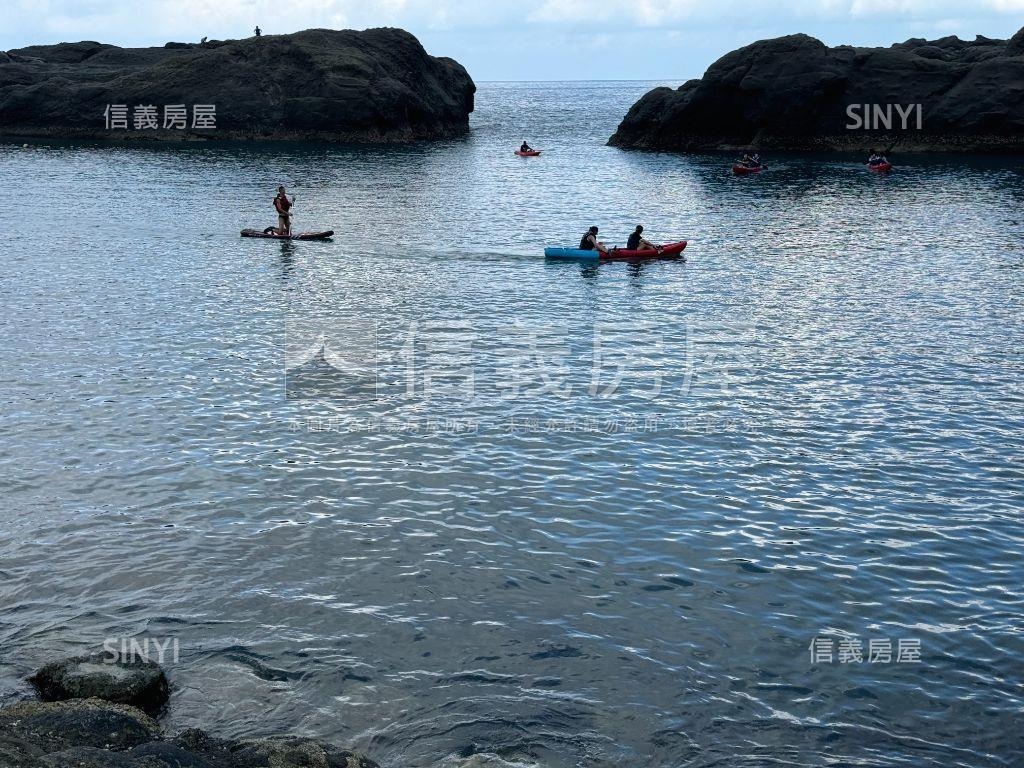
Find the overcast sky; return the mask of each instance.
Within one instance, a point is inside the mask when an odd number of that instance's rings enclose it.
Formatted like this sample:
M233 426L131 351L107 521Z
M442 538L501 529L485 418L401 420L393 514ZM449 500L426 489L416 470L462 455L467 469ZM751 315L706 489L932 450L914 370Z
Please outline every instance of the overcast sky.
M313 27L352 28L399 25L417 35L431 54L451 56L464 64L475 80L644 79L682 80L700 76L710 63L732 49L763 38L798 32L811 34L830 44L885 45L912 37L933 37L954 34L972 40L976 34L1006 39L1024 25L1024 0L697 0L314 0L4 0L3 23L0 27L0 50L35 44L88 39L128 46L159 45L169 40L186 41L247 36L258 23L266 34L286 33Z

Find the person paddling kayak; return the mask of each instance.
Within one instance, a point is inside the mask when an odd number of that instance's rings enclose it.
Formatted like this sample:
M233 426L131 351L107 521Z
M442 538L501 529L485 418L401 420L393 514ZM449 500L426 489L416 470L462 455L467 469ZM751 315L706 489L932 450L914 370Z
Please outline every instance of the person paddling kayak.
M603 243L597 240L597 236L599 229L597 226L591 226L586 234L581 239L579 249L587 251L596 249L603 254L608 254L608 250Z
M869 157L868 164L870 166L876 167L882 165L889 164L884 154L880 154L872 150L871 156Z
M519 151L525 153L534 151L528 144L526 141L523 141Z
M637 225L633 233L628 236L626 249L634 251L657 251L660 249L651 243L642 236L644 229L643 225Z
M277 234L284 235L290 235L290 210L294 203L294 195L290 200L287 195L284 186L279 186L277 195L274 199L274 207L278 214L278 221Z

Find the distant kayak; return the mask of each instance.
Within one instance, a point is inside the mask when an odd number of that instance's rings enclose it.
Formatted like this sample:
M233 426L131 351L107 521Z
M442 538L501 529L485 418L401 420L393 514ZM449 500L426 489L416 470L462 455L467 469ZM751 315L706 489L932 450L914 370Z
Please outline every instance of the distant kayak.
M867 168L872 171L882 173L891 171L893 167L891 163L887 162L877 164L867 164Z
M752 166L748 166L740 164L734 164L732 169L734 174L742 175L746 174L757 173L763 170L764 166L762 165Z
M284 240L325 240L330 238L334 234L334 230L330 230L319 232L306 232L288 235L284 235L252 229L245 229L240 232L242 237Z
M659 259L680 258L687 245L687 241L680 241L662 246L659 251L643 250L630 250L618 248L611 249L608 254L602 254L596 250L586 250L575 248L564 248L550 247L544 249L545 257L553 259L587 261L608 261L632 259Z
M516 150L515 153L517 156L524 157L533 157L540 156L541 152L540 150L530 150L526 151Z

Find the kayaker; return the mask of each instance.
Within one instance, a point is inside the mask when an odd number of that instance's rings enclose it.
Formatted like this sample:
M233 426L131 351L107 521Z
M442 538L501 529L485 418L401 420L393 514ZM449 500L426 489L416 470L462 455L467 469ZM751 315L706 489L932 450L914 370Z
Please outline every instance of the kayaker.
M760 167L762 163L761 164L761 159L759 153L754 153L751 158L753 163L755 167Z
M886 158L883 154L878 154L873 149L871 156L869 157L868 164L872 166L876 166L884 164L888 162Z
M656 251L660 249L641 236L645 228L641 225L637 225L633 233L628 236L627 243L627 250L640 251L645 251L649 250Z
M520 148L520 152L526 153L527 152L531 152L533 151L531 147L529 146L527 142L523 141L523 142Z
M294 196L289 200L284 186L279 186L277 195L274 199L274 207L278 214L278 225L277 232L281 235L290 235L290 209L294 203Z
M746 167L756 167L760 165L759 160L756 159L749 154L745 153L743 157L739 162Z
M603 254L607 254L608 250L603 243L597 240L597 236L599 229L597 226L591 226L586 234L581 239L579 247L580 250L597 250Z

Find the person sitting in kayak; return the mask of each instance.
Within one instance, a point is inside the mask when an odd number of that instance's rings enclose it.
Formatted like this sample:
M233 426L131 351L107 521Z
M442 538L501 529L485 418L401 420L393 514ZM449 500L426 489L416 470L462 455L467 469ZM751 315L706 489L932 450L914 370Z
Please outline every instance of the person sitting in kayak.
M597 250L603 254L607 254L608 250L603 243L597 240L597 236L599 229L597 226L591 226L586 234L581 239L579 250Z
M760 167L762 163L759 153L754 153L751 158L752 161L755 167Z
M274 199L274 207L278 214L278 221L277 234L282 235L290 235L290 210L294 201L294 197L290 200L286 194L285 186L279 186L277 195Z
M873 151L868 161L869 166L877 166L889 163L884 155L885 154L879 154Z
M644 229L643 225L637 225L633 233L628 236L627 243L627 250L638 251L657 251L661 249L651 243L642 236Z
M758 156L753 157L749 154L745 153L741 160L738 162L742 165L749 168L758 167L760 164Z
M525 140L520 147L520 152L526 153L534 151L528 144Z

